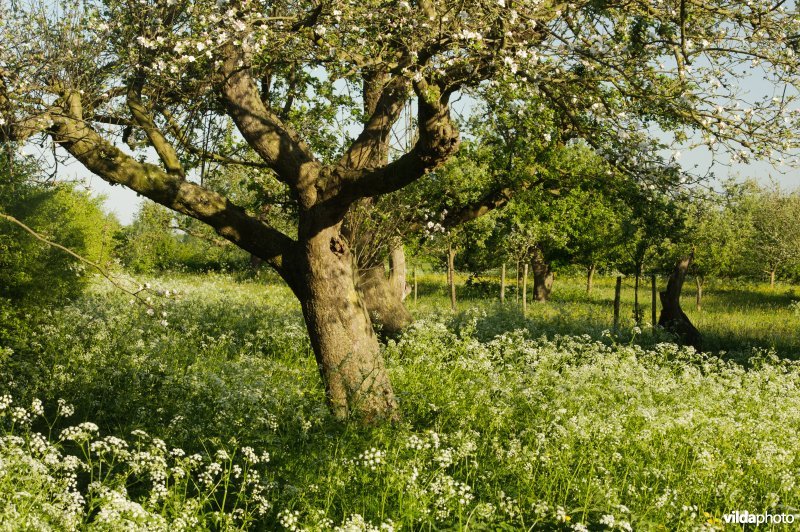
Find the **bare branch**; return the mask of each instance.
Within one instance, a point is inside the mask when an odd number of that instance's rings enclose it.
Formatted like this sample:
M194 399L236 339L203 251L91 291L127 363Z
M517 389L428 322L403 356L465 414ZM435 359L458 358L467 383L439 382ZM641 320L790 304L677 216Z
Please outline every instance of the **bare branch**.
M146 305L151 306L146 301L139 296L141 289L131 290L125 287L114 278L107 270L97 263L86 258L66 247L50 240L40 234L20 220L10 215L0 212L0 218L4 219L17 225L30 234L36 239L48 245L64 252L81 262L95 269L107 280L118 289L127 293Z
M195 156L205 160L225 165L235 165L252 167L257 168L271 168L267 163L234 158L214 152L202 149L197 147L192 144L187 133L181 130L180 126L170 112L165 109L160 112L165 117L170 132L175 138L183 149Z
M139 94L135 87L129 87L127 94L127 104L136 123L143 129L149 140L151 145L156 151L163 163L168 173L180 176L181 178L185 178L185 171L174 148L160 131L142 103Z

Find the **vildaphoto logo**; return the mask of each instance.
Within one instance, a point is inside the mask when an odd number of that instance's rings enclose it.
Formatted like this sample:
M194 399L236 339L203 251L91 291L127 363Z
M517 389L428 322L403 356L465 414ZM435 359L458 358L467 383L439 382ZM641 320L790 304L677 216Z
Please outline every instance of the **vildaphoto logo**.
M773 514L765 513L757 514L746 511L743 512L735 511L723 515L723 522L730 524L778 524L785 523L790 524L795 522L795 514Z

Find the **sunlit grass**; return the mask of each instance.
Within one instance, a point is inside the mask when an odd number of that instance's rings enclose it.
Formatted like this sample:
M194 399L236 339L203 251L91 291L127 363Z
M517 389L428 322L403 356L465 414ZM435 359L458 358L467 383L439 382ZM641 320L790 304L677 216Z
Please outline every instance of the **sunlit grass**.
M581 279L557 279L551 302L530 305L524 317L510 289L505 307L483 289L460 286L459 313L451 313L442 274L419 275L419 299L407 301L417 320L409 331L383 348L403 414L401 424L369 428L334 422L324 405L324 395L297 303L287 288L271 281L215 276L179 276L150 279L149 307L101 284L70 307L29 316L0 355L0 396L8 392L14 403L0 407L0 521L15 529L35 528L38 522L57 528L140 529L397 529L676 530L723 529L722 514L731 511L790 513L800 504L800 440L800 367L761 350L773 336L780 356L792 356L796 340L788 331L798 325L789 289L707 287L704 311L696 314L688 285L684 306L709 341L717 341L747 365L696 354L664 342L665 336L633 330L631 281L625 280L622 329L617 337L610 333L614 279L598 277L593 295L587 300ZM58 436L86 421L98 425L82 441ZM115 455L124 445L109 435L154 457ZM60 399L75 407L74 414L53 420ZM270 456L248 469L248 447ZM90 449L104 441L113 448L103 457Z

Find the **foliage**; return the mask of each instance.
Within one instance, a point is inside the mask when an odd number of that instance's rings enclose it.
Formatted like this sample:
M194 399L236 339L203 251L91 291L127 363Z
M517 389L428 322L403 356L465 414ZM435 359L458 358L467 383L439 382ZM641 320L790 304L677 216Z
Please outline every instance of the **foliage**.
M173 270L197 271L242 269L246 267L248 256L239 249L216 236L209 228L186 217L177 215L155 203L147 201L143 203L132 224L119 232L116 240L116 254L131 271L139 273L152 273L160 271Z
M747 245L751 228L748 217L744 216L739 204L741 196L730 186L726 193L706 196L698 195L689 206L688 223L685 243L690 245L694 253L691 270L702 282L706 277L727 278L750 273L746 265Z
M41 184L34 181L38 174L34 167L22 161L15 161L11 166L5 157L0 164L0 211L15 217L46 238L68 248L89 260L105 266L111 261L112 240L119 227L118 221L103 212L100 198L93 198L85 191L80 191L69 184ZM18 303L46 305L77 296L85 285L88 278L87 266L62 251L37 240L18 226L7 220L0 220L0 298L6 298Z
M800 263L800 207L800 196L799 192L785 193L774 184L770 187L757 187L741 198L737 210L739 215L752 224L742 258L750 267L751 276L764 272L773 278L776 273L790 271Z

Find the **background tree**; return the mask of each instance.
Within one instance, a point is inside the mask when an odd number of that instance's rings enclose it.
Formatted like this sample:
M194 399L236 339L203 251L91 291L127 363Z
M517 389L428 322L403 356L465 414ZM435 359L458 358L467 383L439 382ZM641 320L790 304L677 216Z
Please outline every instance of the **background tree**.
M572 263L582 266L586 272L586 293L590 296L593 286L593 278L598 269L609 267L618 256L622 233L618 211L620 207L604 195L592 193L579 189L570 192L565 202L567 209L563 212L568 218L567 225L569 229L568 252Z
M740 263L744 255L744 249L749 231L745 220L735 214L734 209L739 199L729 194L712 193L705 195L697 194L692 198L687 215L687 225L686 236L688 246L684 246L684 254L694 251L690 272L694 275L696 287L696 308L701 311L704 286L708 278L734 277L741 268Z
M739 205L739 215L748 220L752 227L746 247L745 259L751 266L753 272L762 272L768 275L770 282L770 287L774 288L776 276L780 272L790 270L792 266L800 261L800 226L797 222L800 217L800 196L796 193L786 193L775 185L767 187L760 187L743 197Z
M680 240L685 229L686 219L686 203L649 187L641 187L633 186L625 192L626 207L622 210L621 225L623 233L620 258L618 262L621 271L634 276L634 321L641 325L643 318L643 312L639 302L639 289L646 266L650 263L654 271L670 271L671 267L665 266L674 260L673 240Z

